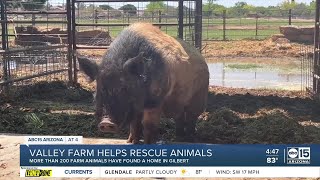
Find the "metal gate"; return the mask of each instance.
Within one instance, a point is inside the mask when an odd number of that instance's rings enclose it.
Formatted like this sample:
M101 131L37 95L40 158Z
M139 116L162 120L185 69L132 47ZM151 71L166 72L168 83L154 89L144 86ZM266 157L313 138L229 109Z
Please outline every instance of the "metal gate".
M313 63L311 68L313 69L312 78L312 89L311 91L315 97L315 98L320 99L320 41L319 37L320 15L320 0L316 0L316 8L315 27L314 50Z
M309 94L315 99L320 100L320 37L319 33L320 33L319 29L320 25L320 0L316 0L315 26L314 27L314 44L309 46L303 45L301 45L300 51L303 55L301 61L301 71L302 77L301 79L302 91L306 91Z
M152 24L157 26L161 29L165 31L168 29L172 29L176 28L174 36L183 39L193 45L200 50L202 46L202 0L156 0L152 1L144 0L67 0L68 22L68 29L71 29L72 34L70 36L69 48L73 50L72 57L73 67L74 71L73 76L74 81L77 82L77 71L78 71L75 53L78 49L107 49L109 46L99 46L90 44L86 45L78 45L79 38L76 38L76 32L80 32L83 28L99 28L107 30L108 33L112 33L112 28L116 28L118 30L127 26L133 22L137 22L143 20L150 20ZM113 21L110 18L110 10L105 10L105 12L98 12L95 3L99 3L100 7L104 3L110 7L110 3L135 3L158 2L170 2L175 3L178 7L177 15L169 16L169 12L165 10L155 9L147 15L141 15L137 14L133 16L128 12L123 12L118 18L112 17ZM88 19L80 15L89 13L84 12L80 12L79 8L81 3L86 3L86 6L93 7ZM105 13L103 20L99 20L99 15ZM136 11L142 11L138 7ZM86 22L90 18L91 23Z
M40 81L63 80L72 80L70 76L72 69L69 67L70 63L65 55L69 54L66 49L67 45L65 44L59 43L52 44L46 41L36 41L48 34L42 34L31 32L35 31L34 24L46 24L46 26L61 24L66 24L66 20L50 20L47 16L57 14L65 15L66 11L56 12L52 11L26 10L21 8L18 3L23 3L23 1L2 0L0 1L1 15L1 38L2 40L0 54L0 92L9 90L10 86L15 85L25 85L34 83ZM38 15L39 19L32 18ZM25 26L28 24L32 24L32 26ZM29 7L33 5L32 3Z
M96 28L100 27L109 29L116 28L123 28L134 22L150 18L152 23L164 30L173 30L175 36L185 40L201 50L202 22L202 0L161 0L157 1L137 0L63 0L64 4L57 10L50 9L49 4L41 10L17 8L17 4L11 3L26 3L24 1L0 0L1 16L1 38L2 40L0 54L0 89L8 89L11 85L30 84L38 81L61 80L66 80L71 84L75 84L79 81L77 77L78 71L76 57L77 50L82 49L107 49L109 46L102 46L98 43L94 43L89 45L80 45L78 33L81 29ZM130 16L130 14L122 13L121 17L123 21L121 23L109 21L109 11L107 16L108 21L102 21L99 17L99 13L96 8L93 12L92 21L81 20L80 3L91 3L94 10L95 4L112 3L142 3L157 2L176 3L176 12L170 16L168 12L157 10L153 11L149 16ZM46 27L47 31L39 33L36 24L40 27ZM55 33L49 33L48 26L54 29ZM13 37L19 45L11 44ZM50 42L45 40L39 40L43 38L51 39Z

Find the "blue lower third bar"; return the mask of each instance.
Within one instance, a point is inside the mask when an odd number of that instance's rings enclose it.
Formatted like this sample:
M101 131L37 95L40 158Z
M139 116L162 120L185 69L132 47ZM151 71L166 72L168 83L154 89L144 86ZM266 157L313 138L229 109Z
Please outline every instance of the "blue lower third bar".
M20 145L20 166L110 166L200 166L320 166L320 145L217 145L193 144L185 145L28 145Z

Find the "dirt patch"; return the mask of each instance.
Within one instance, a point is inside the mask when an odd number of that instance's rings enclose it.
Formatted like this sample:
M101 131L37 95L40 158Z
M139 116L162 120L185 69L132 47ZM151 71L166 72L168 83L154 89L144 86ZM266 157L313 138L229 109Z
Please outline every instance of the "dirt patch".
M211 87L209 95L207 112L203 114L197 124L197 138L198 142L229 144L236 143L320 143L320 112L315 108L320 106L308 97L297 92L287 91L234 89L230 88ZM98 132L94 119L94 110L92 92L94 85L85 89L80 87L76 88L71 88L60 82L53 83L41 83L18 90L15 97L2 102L0 109L0 132L5 132L25 134L60 135L81 135L85 137L102 137L127 139L128 134L127 130L117 134L105 134ZM163 119L160 127L161 139L165 141L175 141L175 128L174 121L170 119Z
M275 29L279 27L280 26L272 25L274 26L270 25L260 25L257 27L254 25L250 26L250 25L243 26L243 25L234 26L230 25L227 25L226 28L226 30L256 30L256 29L260 30L264 30ZM224 29L222 25L210 25L206 27L208 30L222 30Z
M270 37L270 39L264 40L258 41L260 40L250 40L228 41L221 41L207 42L203 43L203 53L206 59L215 59L225 57L231 58L232 57L264 57L281 58L286 57L291 58L289 57L297 58L302 57L303 53L301 52L301 48L308 45L289 42L287 41L286 43L274 41Z
M97 49L93 51L92 49L80 49L76 51L78 52L76 53L79 53L79 55L89 56L90 58L97 59L102 60L100 59L104 56L103 55L107 53L107 49Z
M284 58L282 57L291 58L299 58L303 56L303 52L300 50L304 47L312 47L309 45L307 45L285 41L283 39L277 40L284 36L276 36L276 37L264 40L248 40L226 41L215 41L203 42L203 48L202 52L204 56L207 60L217 60L223 58L253 57L257 57L262 58L260 57L275 58ZM94 50L96 51L88 50L78 50L78 53L85 56L89 56L89 57L97 60L101 60L101 59L106 52L107 54L107 50ZM312 56L312 54L309 55Z
M251 144L271 144L320 143L320 113L317 108L320 104L312 100L306 95L293 91L265 90L253 90L234 88L210 87L207 112L203 114L197 124L197 142L228 144L242 143ZM61 82L40 82L34 85L18 88L13 97L1 97L0 108L0 132L11 133L45 135L83 135L85 144L124 144L129 133L125 132L116 135L99 133L93 117L94 107L92 101L92 93L95 84L82 83L81 87L71 88ZM23 136L0 135L0 179L19 179L19 144L23 143ZM160 138L165 141L175 141L175 123L170 119L162 119L160 126ZM246 180L259 178L227 178ZM296 179L298 178L277 178L283 180ZM205 178L210 180L220 178ZM167 178L171 179L184 179L182 178ZM299 178L306 180L313 178ZM58 179L70 179L68 178L54 178ZM141 179L153 179L151 178L137 178ZM86 179L84 178L71 178L75 179Z

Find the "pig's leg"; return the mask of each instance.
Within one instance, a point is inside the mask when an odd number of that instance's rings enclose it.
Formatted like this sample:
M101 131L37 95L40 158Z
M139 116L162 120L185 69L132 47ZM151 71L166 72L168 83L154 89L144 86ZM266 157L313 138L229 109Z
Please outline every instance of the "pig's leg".
M142 121L141 123L142 118L142 114L141 112L138 116L134 117L135 118L131 121L130 126L130 134L128 138L127 143L129 143L138 144L142 134Z
M185 133L186 135L184 139L187 142L194 142L196 140L195 137L196 133L195 135L195 129L198 116L193 114L194 113L188 113L187 111L186 115L185 128Z
M159 133L159 127L161 111L161 107L158 107L150 109L145 109L144 111L143 118L143 122L142 120L143 126L144 144L152 144L156 143L157 138Z
M197 93L196 92L190 102L192 102L185 108L186 112L186 122L185 120L186 133L187 135L185 139L187 141L192 142L196 141L195 131L196 123L198 119L199 116L205 111L207 103L208 92L208 88L207 86L203 86Z
M184 112L179 116L180 117L175 119L176 135L176 141L183 141L185 136L185 120L186 116L184 115L186 115Z

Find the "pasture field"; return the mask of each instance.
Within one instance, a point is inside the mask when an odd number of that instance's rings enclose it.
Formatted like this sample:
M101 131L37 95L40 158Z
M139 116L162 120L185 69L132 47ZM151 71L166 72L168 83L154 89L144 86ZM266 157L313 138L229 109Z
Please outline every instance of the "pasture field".
M265 39L269 37L274 34L279 34L279 26L284 26L288 25L288 19L276 18L226 18L226 27L225 34L226 40L256 39ZM203 40L222 40L224 32L223 27L223 21L221 17L217 17L209 18L204 17L202 27L202 36ZM146 22L155 23L159 23L159 18L155 17L153 18L147 17L149 18L135 17L130 18L125 17L121 18L111 18L108 20L105 18L98 19L79 17L76 21L76 23L81 24L105 24L109 23L113 24L117 23L121 24L122 23ZM77 28L78 30L99 29L109 31L112 37L116 37L121 31L125 26L113 26L109 27L103 26L82 26ZM292 19L292 25L301 26L314 26L314 21L307 19ZM177 36L178 26L163 26L161 29L168 34L172 36ZM49 23L48 25L40 24L36 24L36 26L40 26L43 28L57 28L66 29L67 24L57 24ZM177 18L164 18L160 21L163 23L178 23ZM13 27L16 26L27 26L31 24L20 24L10 24L8 27L10 34L14 34ZM187 36L193 32L193 28L189 29L186 25L185 30ZM50 18L49 21L58 21L65 20L65 18ZM40 18L36 19L46 21L46 18ZM190 21L185 18L184 23L188 23ZM11 40L13 37L10 37Z

